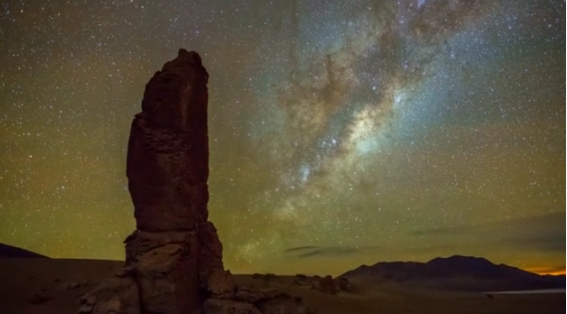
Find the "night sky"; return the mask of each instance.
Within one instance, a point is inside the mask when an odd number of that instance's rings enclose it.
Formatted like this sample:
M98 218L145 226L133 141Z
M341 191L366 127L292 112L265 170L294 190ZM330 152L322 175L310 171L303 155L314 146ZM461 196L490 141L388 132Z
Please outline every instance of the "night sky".
M396 260L426 261L437 256L474 255L540 272L565 270L565 72L565 1L461 1L429 0L407 1L227 1L85 1L20 1L1 1L0 16L0 242L59 258L124 259L123 241L135 225L125 172L126 148L132 117L141 110L141 99L146 82L166 62L174 58L181 47L199 52L209 73L210 213L224 245L225 266L235 272L254 272L338 274L362 264Z

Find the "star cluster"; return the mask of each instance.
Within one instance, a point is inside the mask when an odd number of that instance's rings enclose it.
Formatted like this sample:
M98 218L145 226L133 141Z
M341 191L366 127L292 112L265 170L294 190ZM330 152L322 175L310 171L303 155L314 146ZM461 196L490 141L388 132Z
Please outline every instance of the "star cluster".
M235 272L322 273L338 274L356 266L387 260L425 260L441 255L480 255L493 260L543 272L565 270L565 153L564 134L565 1L479 1L473 0L357 1L117 1L19 1L7 1L0 5L0 215L0 241L55 257L123 259L122 241L134 228L133 210L126 186L125 152L131 118L138 112L146 81L182 47L199 52L210 75L209 90L210 182L210 215L223 241L225 265Z

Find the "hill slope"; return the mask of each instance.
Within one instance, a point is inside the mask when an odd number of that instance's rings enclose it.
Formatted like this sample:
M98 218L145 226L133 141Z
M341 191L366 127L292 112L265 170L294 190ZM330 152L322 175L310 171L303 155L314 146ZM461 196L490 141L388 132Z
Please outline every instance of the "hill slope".
M372 284L394 284L433 289L446 290L481 291L516 290L557 288L565 288L565 276L543 276L503 264L497 265L483 258L456 255L445 258L436 258L425 263L415 262L381 262L371 266L364 265L356 269L347 272L339 277L345 277L354 282L362 282Z
M0 257L3 258L47 258L49 257L45 256L27 250L12 246L0 243Z

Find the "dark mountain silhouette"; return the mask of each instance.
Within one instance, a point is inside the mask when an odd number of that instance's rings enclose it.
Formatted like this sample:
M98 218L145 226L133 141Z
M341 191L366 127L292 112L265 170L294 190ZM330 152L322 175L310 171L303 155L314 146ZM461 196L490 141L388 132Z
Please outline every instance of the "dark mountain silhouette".
M456 255L445 258L438 257L425 263L417 262L380 262L371 266L364 265L356 269L347 272L339 277L345 277L354 282L361 282L373 284L391 284L410 285L417 288L423 288L445 290L478 291L523 290L557 288L565 288L565 276L540 275L503 264L497 265L483 258Z
M27 250L12 246L0 243L0 258L47 258L49 257L45 256Z

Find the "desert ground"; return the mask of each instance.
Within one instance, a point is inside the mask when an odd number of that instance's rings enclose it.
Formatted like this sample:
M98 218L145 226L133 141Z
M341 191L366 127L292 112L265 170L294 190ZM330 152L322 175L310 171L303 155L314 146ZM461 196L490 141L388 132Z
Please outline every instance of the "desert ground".
M293 276L280 276L270 281L254 278L250 275L237 275L236 279L239 285L270 289L278 289L295 296L302 297L306 303L318 309L319 314L376 313L472 313L476 314L489 313L512 313L517 314L526 313L564 313L566 299L564 293L554 294L510 295L494 295L494 300L481 293L475 293L428 291L386 286L375 287L353 284L353 292L332 295L293 284ZM44 314L49 313L66 314L77 313L78 306L77 299L99 282L109 278L121 268L122 262L116 261L28 258L1 258L0 263L0 314Z

